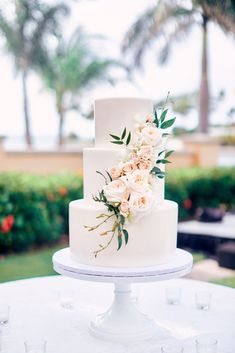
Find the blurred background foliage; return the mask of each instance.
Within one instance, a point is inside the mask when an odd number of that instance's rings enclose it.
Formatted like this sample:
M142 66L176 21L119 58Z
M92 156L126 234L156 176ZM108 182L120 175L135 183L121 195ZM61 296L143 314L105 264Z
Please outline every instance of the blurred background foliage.
M52 244L59 240L63 234L68 234L68 205L70 201L82 197L82 177L78 175L67 174L41 177L41 176L19 173L4 173L0 175L0 191L1 195L0 202L0 254L4 253L24 251L35 246L46 244Z
M4 173L0 175L0 190L1 194L0 205L0 254L23 251L28 249L47 244L53 244L68 235L68 205L71 200L82 198L83 193L82 176L75 174L66 174L46 176L44 177L22 173ZM231 210L235 208L235 168L215 168L211 169L199 168L172 170L167 174L166 187L166 198L175 201L179 204L179 220L185 220L193 217L198 207L219 207L223 206L226 210Z

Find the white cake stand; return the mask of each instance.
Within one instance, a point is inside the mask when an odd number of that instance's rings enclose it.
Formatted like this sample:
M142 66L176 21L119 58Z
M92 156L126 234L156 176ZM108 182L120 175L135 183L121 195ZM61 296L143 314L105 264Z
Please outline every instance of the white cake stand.
M81 264L71 259L69 247L56 252L53 256L53 265L56 272L62 275L70 277L89 281L106 282L114 283L114 299L112 305L104 314L98 315L95 321L92 321L90 325L90 332L92 335L103 339L121 342L133 340L138 340L150 338L160 330L153 320L152 320L138 310L131 296L131 283L150 282L180 277L190 272L193 264L192 255L186 251L177 248L175 257L170 261L161 265L152 266L137 268L116 268L98 267Z

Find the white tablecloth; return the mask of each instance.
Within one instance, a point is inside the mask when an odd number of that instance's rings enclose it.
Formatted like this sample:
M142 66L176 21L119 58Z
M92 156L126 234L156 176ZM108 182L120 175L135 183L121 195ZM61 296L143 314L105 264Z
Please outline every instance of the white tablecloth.
M139 296L137 302L140 309L150 315L163 327L170 331L171 337L167 334L160 337L154 337L146 342L120 344L101 341L90 336L87 329L90 321L96 314L104 311L112 303L113 291L112 284L88 282L58 276L10 282L0 285L0 300L10 304L10 320L8 324L1 328L3 339L3 353L24 353L23 342L28 339L37 337L46 339L48 342L47 353L160 353L160 347L165 343L175 339L181 341L185 348L185 353L195 353L195 338L202 335L209 335L218 339L219 343L219 353L235 353L235 289L184 279L171 280L167 281L134 285L134 290ZM212 292L212 308L208 311L201 311L195 308L194 292L203 288ZM182 300L179 306L167 305L165 301L165 287L175 285L182 288ZM58 293L62 292L65 296L67 291L73 291L75 295L75 307L72 311L61 307L58 298Z

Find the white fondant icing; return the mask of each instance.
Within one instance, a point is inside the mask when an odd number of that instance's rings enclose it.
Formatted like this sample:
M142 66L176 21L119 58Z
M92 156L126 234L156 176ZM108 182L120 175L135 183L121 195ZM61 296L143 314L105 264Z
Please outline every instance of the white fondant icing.
M104 184L104 180L101 175L96 173L97 170L103 173L119 163L123 151L122 146L109 143L111 139L110 134L120 135L124 128L132 131L135 123L135 117L138 116L144 119L146 115L152 112L153 108L151 101L147 99L131 98L114 98L112 99L100 99L95 101L95 115L96 137L95 148L84 149L84 200L78 200L70 203L69 227L70 227L70 247L73 258L84 264L113 267L144 266L154 265L168 261L173 257L176 249L177 227L177 217L178 207L176 203L171 201L164 201L164 180L157 179L154 183L154 187L157 205L151 212L135 222L124 225L129 233L129 240L127 245L124 244L118 252L117 249L117 236L115 236L113 241L110 246L95 258L93 252L99 248L99 244L104 244L109 240L105 236L101 237L99 234L112 228L112 224L111 220L107 222L96 230L89 232L83 225L93 226L99 222L97 216L101 213L107 213L107 209L103 204L92 201L92 195L96 195L102 188ZM164 165L160 168L164 169Z
M105 147L110 148L110 138L109 134L121 135L122 132L125 127L129 130L132 130L135 117L139 116L144 118L147 114L153 113L153 105L151 100L142 98L109 98L105 99L97 99L94 104L95 118L95 147ZM113 145L115 149L120 149L120 146Z
M113 224L111 220L96 230L89 232L83 225L93 226L101 220L96 218L100 213L107 212L106 207L96 202L84 200L78 200L70 203L70 247L73 258L82 263L92 265L117 267L140 266L148 266L165 262L171 259L174 255L176 249L177 227L177 217L178 207L175 202L166 200L160 204L150 213L135 223L129 223L126 227L129 233L129 240L128 244L117 251L117 238L116 236L110 246L95 258L93 251L99 249L99 244L105 245L111 235L106 236L99 236L101 232L111 228Z
M104 186L105 182L104 178L99 174L96 171L102 172L103 174L110 169L113 165L117 165L120 158L120 150L109 149L99 148L85 148L83 151L83 160L84 182L83 180L84 186L84 199L91 199L92 195L96 195L98 191L101 191L103 186Z

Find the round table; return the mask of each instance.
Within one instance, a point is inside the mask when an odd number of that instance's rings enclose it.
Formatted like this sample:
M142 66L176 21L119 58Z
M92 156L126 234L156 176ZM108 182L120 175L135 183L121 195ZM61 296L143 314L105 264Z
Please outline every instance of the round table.
M10 322L1 328L2 332L3 349L1 353L24 353L23 341L32 338L42 338L48 341L47 353L156 353L160 353L160 347L166 343L176 340L181 341L185 349L185 353L195 353L195 338L204 335L209 335L218 339L219 343L218 353L234 353L235 349L235 290L229 288L187 279L177 279L161 282L138 284L134 285L135 300L140 308L155 320L163 329L162 338L154 337L146 341L135 343L136 342L122 344L103 341L90 336L87 327L89 322L98 313L109 307L112 301L113 293L111 284L90 282L59 276L37 278L0 284L0 302L7 302L10 306ZM212 305L210 311L201 311L195 308L195 292L199 290L209 290L212 294ZM165 289L169 286L179 286L182 290L181 304L177 306L167 305L165 298ZM75 308L71 310L60 307L59 294L65 297L70 294L74 293Z

